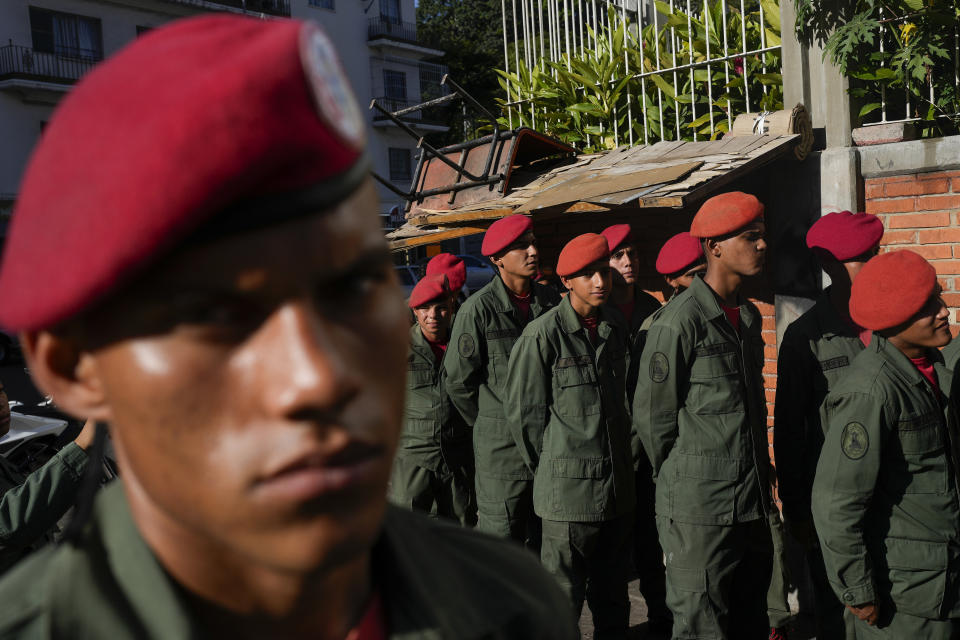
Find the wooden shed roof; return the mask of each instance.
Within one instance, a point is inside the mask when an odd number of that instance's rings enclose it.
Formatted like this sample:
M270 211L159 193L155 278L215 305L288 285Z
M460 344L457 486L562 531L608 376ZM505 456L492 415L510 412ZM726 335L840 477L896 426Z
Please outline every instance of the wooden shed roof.
M648 208L683 208L703 200L730 182L790 151L798 142L800 135L728 136L720 140L692 142L682 141L663 141L649 146L623 147L610 151L567 159L539 168L543 163L513 168L512 189L503 197L444 211L415 208L404 225L387 235L392 250L400 250L482 232L495 220L514 213L528 213L536 220L574 214Z

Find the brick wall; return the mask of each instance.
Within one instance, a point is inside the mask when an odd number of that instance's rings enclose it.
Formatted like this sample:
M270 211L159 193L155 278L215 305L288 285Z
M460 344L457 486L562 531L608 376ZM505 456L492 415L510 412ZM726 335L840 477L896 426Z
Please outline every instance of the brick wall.
M884 223L885 233L882 242L882 250L910 249L927 258L936 268L944 293L944 299L951 310L951 319L955 335L958 330L960 302L960 171L941 171L937 172L912 173L864 180L866 211L880 216Z

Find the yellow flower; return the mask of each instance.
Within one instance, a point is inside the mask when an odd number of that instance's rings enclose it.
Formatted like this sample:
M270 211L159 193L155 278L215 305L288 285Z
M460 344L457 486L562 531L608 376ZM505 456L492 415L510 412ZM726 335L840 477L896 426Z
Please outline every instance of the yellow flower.
M901 36L904 42L904 44L909 45L910 40L913 34L917 28L915 24L911 23L905 23L900 28L901 32Z

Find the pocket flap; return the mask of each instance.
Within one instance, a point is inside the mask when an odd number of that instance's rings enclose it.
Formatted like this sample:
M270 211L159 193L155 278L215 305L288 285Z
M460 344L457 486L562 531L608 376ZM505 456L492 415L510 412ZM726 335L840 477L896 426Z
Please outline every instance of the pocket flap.
M718 480L735 481L738 476L738 461L733 459L685 454L680 452L671 455L677 455L676 471L681 476L711 480Z
M948 551L946 543L941 543L895 538L887 538L884 543L887 566L895 569L946 571L948 564Z
M553 477L562 478L591 479L598 479L603 478L603 458L556 458L552 460L552 471Z

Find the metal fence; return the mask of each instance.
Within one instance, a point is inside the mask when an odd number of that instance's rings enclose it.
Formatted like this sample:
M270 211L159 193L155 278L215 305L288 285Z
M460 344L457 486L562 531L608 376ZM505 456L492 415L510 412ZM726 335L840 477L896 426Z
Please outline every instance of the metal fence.
M575 141L581 136L586 146L596 145L598 135L605 146L654 142L665 139L695 140L714 137L730 128L736 113L782 108L782 79L780 75L780 21L778 0L666 0L654 3L634 0L501 0L502 7L507 98L504 103L507 125L523 124L550 132L559 112L581 109L575 120L591 112L598 122L564 138ZM600 102L600 110L568 104L548 105L551 93L562 93L571 79L577 83L577 100L584 99L583 104ZM598 70L598 77L588 77L577 69Z
M411 23L397 22L381 16L368 19L368 39L373 39L382 37L389 38L411 43L417 43L417 38L416 25Z
M948 60L931 61L925 80L918 80L907 75L906 83L890 82L893 73L884 74L882 70L891 69L887 54L895 53L902 48L903 33L909 26L909 17L894 19L885 19L882 7L879 11L880 23L877 35L877 51L883 61L879 71L861 79L860 84L854 79L854 90L860 96L862 105L861 119L864 126L945 118L960 119L960 25L955 24L947 38L950 44Z
M18 45L9 44L0 47L0 78L23 78L46 81L68 83L74 82L98 63L97 59L71 57L37 51L31 48Z

